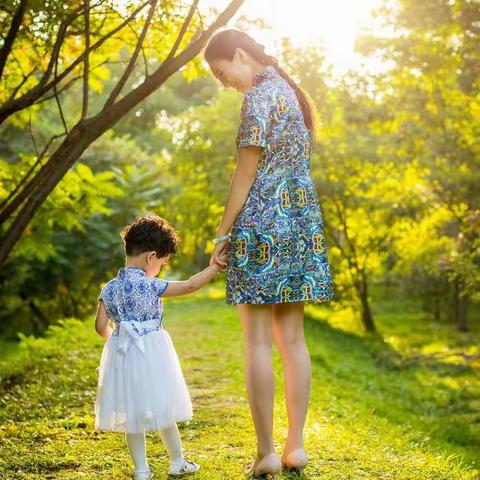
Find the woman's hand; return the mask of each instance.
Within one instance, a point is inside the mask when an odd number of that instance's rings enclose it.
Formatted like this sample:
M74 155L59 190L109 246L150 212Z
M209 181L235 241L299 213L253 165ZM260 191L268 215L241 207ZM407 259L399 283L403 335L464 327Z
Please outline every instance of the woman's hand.
M229 248L230 240L217 244L216 244L213 252L210 259L209 265L215 263L225 268L227 265L227 253Z
M218 264L221 268L221 270L222 272L226 270L226 266L228 263L228 249L231 247L229 246L231 245L227 244L224 249L220 252L218 259L219 261L223 262L224 265Z

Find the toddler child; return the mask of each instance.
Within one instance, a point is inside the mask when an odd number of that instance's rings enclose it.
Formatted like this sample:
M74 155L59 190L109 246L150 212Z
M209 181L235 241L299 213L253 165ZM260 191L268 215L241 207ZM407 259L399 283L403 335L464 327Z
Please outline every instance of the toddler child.
M146 458L145 431L158 431L170 459L169 475L182 475L196 472L200 468L197 464L184 458L181 441L176 422L187 421L192 418L192 404L176 351L168 333L164 328L163 297L177 296L197 291L223 269L217 264L212 264L186 281L169 281L157 278L158 273L177 249L177 236L173 228L163 219L157 216L142 216L122 229L121 236L124 242L126 257L125 266L120 268L116 277L105 284L101 290L95 323L96 332L107 339L104 345L98 370L98 384L95 405L95 427L101 431L124 432L129 452L134 464L134 479L139 480L149 480L153 475ZM109 320L113 321L113 330L109 324Z

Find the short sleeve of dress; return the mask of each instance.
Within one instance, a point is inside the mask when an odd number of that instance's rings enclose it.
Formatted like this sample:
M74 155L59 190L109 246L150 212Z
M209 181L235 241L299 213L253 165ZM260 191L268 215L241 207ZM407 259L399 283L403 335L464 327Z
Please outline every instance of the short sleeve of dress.
M267 143L267 134L269 130L271 121L271 105L270 96L267 89L254 88L245 94L241 109L240 118L240 123L236 139L237 148L249 146L256 146L265 147Z
M101 289L99 296L98 295L98 300L104 302L105 288L105 284Z
M152 287L156 294L159 296L163 295L168 287L169 281L155 277L152 281Z

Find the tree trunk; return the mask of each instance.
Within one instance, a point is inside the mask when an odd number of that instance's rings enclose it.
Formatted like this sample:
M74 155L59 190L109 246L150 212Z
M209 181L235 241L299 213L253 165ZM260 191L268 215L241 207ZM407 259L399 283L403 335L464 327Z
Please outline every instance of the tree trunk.
M49 161L56 166L49 176L43 174L42 182L30 196L1 239L0 244L0 264L4 262L37 210L68 170L93 140L91 137L92 133L87 134L83 123L76 125L65 139Z
M433 304L433 313L434 319L437 323L441 321L441 306L440 297L436 294L434 295Z
M459 331L464 332L469 332L468 319L468 314L469 298L467 294L463 293L462 282L460 279L456 279L454 285L454 315L456 324Z
M35 320L35 325L37 335L39 333L40 333L48 328L49 324L49 320L35 303L34 300L30 300L28 303L30 310L31 310ZM39 324L41 327L41 329L38 328Z
M32 313L31 323L32 323L36 335L40 334L47 329L50 323L49 319L35 303L35 301L27 296L26 292L22 291L19 294L21 299L27 302L29 308Z
M376 329L368 297L368 285L366 276L363 271L361 280L357 286L357 291L361 304L361 319L364 327L367 332L375 333Z

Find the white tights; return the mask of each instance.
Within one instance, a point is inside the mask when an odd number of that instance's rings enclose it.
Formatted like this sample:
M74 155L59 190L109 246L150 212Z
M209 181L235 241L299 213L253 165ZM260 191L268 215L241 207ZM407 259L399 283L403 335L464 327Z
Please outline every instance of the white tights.
M141 472L148 471L149 467L146 457L146 448L145 433L126 433L126 439L129 452L133 461L136 472ZM179 463L183 461L183 453L180 435L177 425L174 423L171 427L159 432L162 441L167 451L171 466Z

